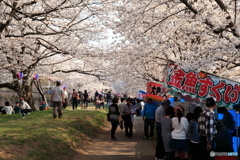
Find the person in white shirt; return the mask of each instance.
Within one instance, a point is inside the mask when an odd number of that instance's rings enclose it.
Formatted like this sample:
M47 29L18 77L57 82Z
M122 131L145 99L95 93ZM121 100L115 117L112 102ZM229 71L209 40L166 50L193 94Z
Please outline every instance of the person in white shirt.
M122 110L124 109L122 108L126 105L125 101L126 102L125 98L121 98L121 102L118 107L119 109L120 114L122 119L124 119L124 114ZM122 131L123 129L123 121L120 121L119 124Z
M189 148L187 138L186 140L186 135L188 131L188 120L184 117L183 116L183 111L184 111L182 107L180 106L178 106L174 108L175 116L177 117L172 118L172 126L173 130L172 133L171 148L175 150L175 159L180 159L182 154L184 156L184 160L188 160L188 152Z
M11 105L10 107L10 103L7 101L6 100L5 105L2 109L3 110L1 110L3 114L12 114L13 113L13 109Z
M53 92L51 96L51 100L53 103L53 117L56 118L58 116L59 119L62 118L62 103L64 103L65 102L64 97L64 93L61 87L60 88L61 82L59 81L56 82L56 87L53 88Z
M26 97L22 96L20 98L20 106L22 117L22 118L26 118L25 117L26 114L30 114L31 110L32 111L30 106L29 105L25 100L25 98Z
M67 106L68 97L68 93L65 86L63 89L64 102L63 105L64 110Z
M137 102L135 106L136 110L136 116L140 116L141 115L142 105L141 107L141 102L138 98L137 101Z
M140 101L141 109L140 114L142 117L142 111L144 110L144 106L145 104L143 100Z

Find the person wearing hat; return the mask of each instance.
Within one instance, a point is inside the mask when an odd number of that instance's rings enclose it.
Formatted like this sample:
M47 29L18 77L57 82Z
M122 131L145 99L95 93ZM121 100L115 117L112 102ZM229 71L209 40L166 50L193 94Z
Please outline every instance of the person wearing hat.
M134 106L132 106L131 101L131 99L129 98L125 101L127 102L126 105L123 106L122 111L124 115L124 120L123 118L124 122L125 132L125 136L130 137L128 138L132 138L133 125L133 121L134 117L133 119L134 111Z
M200 150L202 154L201 155L201 160L207 160L214 159L214 157L210 157L210 151L213 151L214 149L214 136L216 132L216 123L215 119L214 112L213 110L216 108L216 104L215 100L211 97L206 99L206 106L207 108L200 114L198 119L200 136Z
M165 155L165 151L162 137L161 125L161 121L164 117L165 115L166 117L165 109L170 105L170 101L167 99L165 99L162 103L157 109L155 113L156 127L157 133L158 135L157 142L155 155L155 159L158 160L163 159Z

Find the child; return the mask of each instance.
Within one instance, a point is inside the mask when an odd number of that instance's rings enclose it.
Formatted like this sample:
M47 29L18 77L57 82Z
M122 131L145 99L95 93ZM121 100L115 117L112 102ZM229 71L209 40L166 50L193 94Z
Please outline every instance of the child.
M16 101L15 106L14 108L15 114L19 114L20 112L20 106L19 102L17 102Z
M180 106L178 106L174 108L175 116L177 116L172 119L172 126L173 130L171 135L172 135L171 145L170 147L175 150L175 155L174 159L177 160L179 160L182 155L184 156L184 160L188 160L188 152L189 148L188 146L188 142L186 138L186 136L188 129L188 121L187 119L183 117L183 108Z
M43 101L41 102L40 111L47 110L48 110L48 107L45 101Z

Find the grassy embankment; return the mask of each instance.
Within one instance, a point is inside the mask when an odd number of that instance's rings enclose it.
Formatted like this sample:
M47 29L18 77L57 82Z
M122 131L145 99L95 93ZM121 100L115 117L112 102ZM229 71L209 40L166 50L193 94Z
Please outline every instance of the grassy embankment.
M37 111L27 115L25 119L21 118L21 114L8 115L0 116L0 160L5 159L16 160L31 160L29 159L38 160L68 159L72 156L77 152L75 150L80 148L88 141L89 137L93 136L96 131L103 125L106 118L106 110L100 110L88 109L86 110L80 109L72 111L70 106L64 113L62 119L53 119L52 114L52 110L44 111Z

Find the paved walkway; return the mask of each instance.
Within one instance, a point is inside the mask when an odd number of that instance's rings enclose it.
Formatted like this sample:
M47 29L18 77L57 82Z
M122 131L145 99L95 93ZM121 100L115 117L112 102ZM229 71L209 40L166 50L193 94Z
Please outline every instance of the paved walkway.
M155 156L155 146L157 137L155 134L153 139L151 140L146 140L142 138L144 134L143 133L143 122L141 118L139 117L135 117L135 120L133 134L133 139L129 139L128 137L125 137L124 130L121 130L119 126L115 135L118 140L119 141L114 141L110 140L110 123L108 128L97 136L90 145L85 148L85 153L81 154L77 154L74 158L74 160L131 160L129 159L134 160L134 159L139 160L154 160Z

